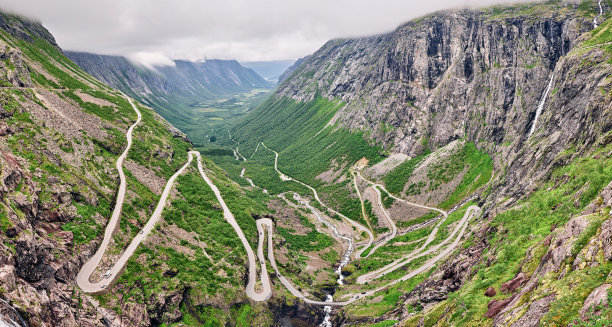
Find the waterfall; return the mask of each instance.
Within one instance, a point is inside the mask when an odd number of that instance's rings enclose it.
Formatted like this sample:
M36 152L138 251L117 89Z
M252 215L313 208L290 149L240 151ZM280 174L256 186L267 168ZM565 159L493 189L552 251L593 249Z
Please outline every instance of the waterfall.
M332 327L331 320L331 306L325 306L324 308L325 316L323 322L318 326L321 327ZM325 302L331 302L333 301L333 297L332 296L328 294Z
M337 281L338 285L344 285L344 275L342 274L342 270L350 261L350 257L354 250L354 244L352 238L340 234L334 224L326 220L320 212L311 205L308 201L303 199L296 193L294 193L294 199L304 205L316 215L318 221L330 228L336 237L345 240L348 244L348 249L344 254L336 271L338 275ZM323 321L318 327L332 327L331 318L332 306L324 306L324 311L325 315ZM331 294L327 294L325 302L333 302L333 298Z
M542 96L536 111L536 114L528 136L528 138L530 137L535 130L537 123L537 121L544 107L548 94L553 83L554 75L554 70L551 74L550 80Z
M594 29L598 27L598 21L599 17L603 14L603 9L601 4L601 0L599 0L598 3L599 9L599 13L593 20Z

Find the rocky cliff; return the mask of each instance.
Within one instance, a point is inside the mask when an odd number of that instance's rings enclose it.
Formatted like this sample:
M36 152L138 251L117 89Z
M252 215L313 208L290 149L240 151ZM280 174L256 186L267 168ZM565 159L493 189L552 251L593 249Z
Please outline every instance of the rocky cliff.
M587 314L595 298L602 299L610 279L610 264L601 245L610 218L605 187L612 179L610 163L610 135L612 128L612 40L610 19L594 28L593 19L599 12L597 1L567 2L553 1L477 10L442 11L406 23L391 33L363 38L331 40L284 78L273 98L248 116L231 131L243 149L251 146L251 138L261 139L281 153L280 169L316 185L327 201L349 214L339 198L355 199L345 182L348 168L361 156L375 163L393 158L416 157L415 170L428 170L427 179L434 180L448 171L453 162L440 165L445 169L423 168L431 157L439 157L456 139L472 142L492 158L494 175L489 187L467 199L477 199L484 216L471 228L471 238L418 286L397 287L403 294L391 310L379 320L363 314L387 301L378 297L363 305L351 305L341 311L336 322L343 325L376 323L386 319L402 321L409 326L482 325L519 326L558 325L603 318ZM398 194L443 206L453 199L435 200L437 186L425 183L421 189L412 170L406 170L408 175ZM378 167L377 177L388 186L393 181L383 176L392 168ZM602 0L603 20L610 17L611 3ZM567 286L586 275L596 277L576 283L576 291ZM343 176L334 180L322 177L330 175ZM565 306L569 300L577 303L572 307ZM459 186L448 184L452 193Z
M277 96L285 96L300 101L313 99L315 94L344 101L347 105L331 120L349 128L373 131L372 138L392 150L413 155L423 152L424 145L436 148L456 139L466 137L499 145L505 142L515 142L527 135L539 101L560 58L571 50L579 35L592 28L591 22L580 14L575 6L556 4L504 10L500 12L492 9L441 12L404 24L392 33L366 38L330 41L299 67L293 77L280 86Z
M600 65L607 61L605 49L591 49L589 65L581 65L587 55L567 54L584 40L583 33L591 30L596 3L586 12L583 5L554 1L541 4L532 4L477 10L457 10L440 12L406 23L391 33L363 38L330 41L291 72L291 78L284 79L274 97L280 101L288 98L301 103L310 102L318 96L341 101L346 104L332 116L328 124L367 134L369 143L380 145L388 150L413 156L442 147L457 139L465 139L475 142L491 154L504 153L497 163L502 170L508 165L533 167L530 172L522 171L523 176L510 177L513 190L522 190L530 180L545 173L559 152L576 145L584 148L609 127L609 107L606 95L598 90L608 87L608 67ZM529 137L540 103L547 86L549 90L534 135ZM589 112L576 111L588 105ZM538 153L537 158L528 154Z

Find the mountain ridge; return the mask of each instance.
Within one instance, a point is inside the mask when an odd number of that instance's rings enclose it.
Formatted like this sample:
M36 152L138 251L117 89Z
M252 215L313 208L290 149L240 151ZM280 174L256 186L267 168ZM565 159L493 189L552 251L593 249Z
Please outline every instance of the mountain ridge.
M157 326L162 325L317 325L322 323L343 326L532 326L605 325L611 320L612 250L612 34L611 1L603 2L605 20L592 29L598 2L584 1L579 4L553 1L484 9L444 11L416 19L385 35L331 41L289 69L277 91L235 125L223 125L217 146L195 154L188 138L148 107L129 100L82 70L44 37L43 27L30 22L13 22L13 35L0 28L0 196L0 319L26 320L29 325ZM132 67L131 77L108 73L109 63L100 72L143 96L156 87L156 110L170 114L184 132L208 129L181 107L209 82L203 77L194 83L172 84ZM115 201L120 214L105 240L105 253L85 283L105 290L90 295L74 284L78 270L97 249ZM121 271L112 268L132 240L142 241ZM198 64L178 62L191 82L196 80ZM226 87L241 79L228 72L222 80Z
M567 299L572 292L562 291L542 302L528 293L546 283L541 277L547 272L563 279L563 267L549 265L547 253L563 253L561 260L589 260L590 267L603 266L598 284L610 282L607 259L585 259L582 254L563 250L579 234L595 243L598 233L587 234L586 226L599 226L600 220L609 220L605 205L612 175L609 164L612 103L610 27L610 2L602 2L605 21L594 30L593 20L599 13L597 1L567 2L552 1L473 10L453 10L434 13L404 24L392 32L369 37L331 40L284 77L274 95L231 128L235 146L245 153L256 152L260 141L279 152L278 166L285 174L317 187L322 199L353 220L373 214L360 213L350 182L350 171L364 159L385 185L397 182L397 193L417 202L423 201L432 206L459 206L471 199L484 209L482 216L470 229L474 236L445 263L410 286L398 287L400 298L381 319L373 319L375 310L355 303L339 310L335 323L343 325L381 323L386 319L405 322L407 326L438 325L508 325L508 321L537 326L541 321L567 326L570 313L557 317L561 306L550 305L550 299ZM497 289L505 282L523 285L521 278L532 278L530 285L509 298L504 294L489 300L480 284ZM500 232L520 238L526 237L511 220L533 225L531 237L554 240L543 247L539 242L502 240L495 234ZM489 186L483 186L479 176L489 171L484 164L481 172L470 172L470 167L480 164L475 159L483 155L491 158L493 175ZM542 251L528 267L506 255L515 245L523 251ZM254 183L272 189L267 176L255 171L261 167L244 163ZM361 276L361 271L376 263L357 260L346 269L347 274ZM463 180L453 182L446 176L455 164L463 170ZM456 142L463 144L450 162L430 164L453 153ZM524 276L495 274L495 269L522 271ZM586 287L575 300L581 305L593 288ZM590 274L589 269L573 267L572 275ZM577 173L575 166L595 174L590 177ZM558 183L562 178L577 179L565 187ZM454 293L474 300L466 306ZM500 260L483 261L485 251ZM578 322L577 309L566 308ZM534 313L522 316L532 302ZM439 186L445 184L451 189L444 194ZM400 162L393 167L388 162L395 158ZM556 203L547 211L544 202ZM392 173L398 181L385 178ZM574 204L564 206L562 198ZM595 211L586 210L587 206L598 207ZM368 305L379 305L373 298Z
M195 62L184 60L175 60L173 66L157 66L151 68L135 63L124 57L65 51L66 55L84 70L108 85L115 88L154 108L160 114L178 128L190 135L190 139L199 144L206 144L213 134L208 131L214 126L224 124L225 116L240 116L245 109L231 107L232 104L250 101L251 93L262 94L272 89L273 84L264 79L251 69L243 67L238 61L210 59L203 62ZM211 120L210 116L219 111L219 103L230 102L228 108L221 107L223 114L220 121ZM202 128L194 128L194 118L208 129L204 132ZM248 100L240 99L245 96Z

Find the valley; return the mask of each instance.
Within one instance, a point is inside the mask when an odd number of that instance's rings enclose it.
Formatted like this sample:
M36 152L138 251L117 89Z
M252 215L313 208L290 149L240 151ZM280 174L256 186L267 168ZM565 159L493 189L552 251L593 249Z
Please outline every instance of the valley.
M406 22L388 34L331 40L287 70L276 86L233 60L180 61L150 71L122 57L63 51L43 25L12 14L0 13L0 181L0 326L445 326L607 326L612 320L612 217L612 1L551 1L440 11Z

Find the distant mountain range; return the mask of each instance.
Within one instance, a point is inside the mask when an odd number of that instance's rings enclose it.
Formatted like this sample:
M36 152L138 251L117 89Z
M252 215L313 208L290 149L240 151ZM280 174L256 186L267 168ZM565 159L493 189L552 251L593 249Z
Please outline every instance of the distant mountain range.
M268 90L274 88L274 83L266 80L252 69L246 68L234 60L208 60L201 62L194 62L182 60L174 60L174 66L158 66L151 68L135 63L122 56L103 55L79 52L65 51L66 56L87 72L106 84L123 92L151 106L160 114L178 128L184 131L193 125L193 120L198 118L198 114L207 114L197 110L203 102L222 101L237 95L263 89ZM202 121L207 124L207 118Z
M275 82L279 81L281 75L297 61L294 60L280 60L276 61L263 61L241 62L242 66L252 69L268 81Z

